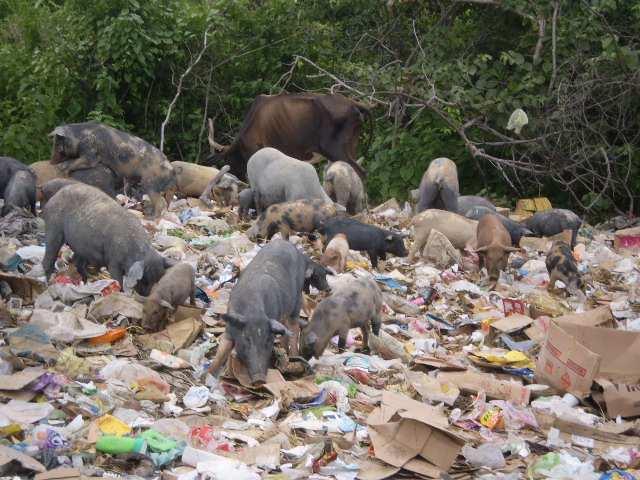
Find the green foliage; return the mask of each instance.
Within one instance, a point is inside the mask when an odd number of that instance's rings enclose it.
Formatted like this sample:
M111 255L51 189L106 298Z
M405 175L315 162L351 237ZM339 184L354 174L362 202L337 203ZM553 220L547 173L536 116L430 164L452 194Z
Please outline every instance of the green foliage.
M159 145L160 129L180 77L202 48L204 31L208 31L209 47L185 79L165 132L165 151L172 160L200 161L207 151L205 118L215 118L217 141L228 144L237 132L249 105L258 94L285 91L326 91L333 86L346 95L379 99L372 143L365 155L370 199L377 201L393 196L403 200L417 184L430 160L444 155L457 161L463 194L485 193L509 199L516 195L545 194L560 204L587 205L594 201L607 174L599 153L603 147L612 159L611 184L593 206L598 213L622 206L640 192L638 68L640 64L640 8L637 3L612 0L561 1L557 26L556 68L554 77L551 31L554 0L504 0L499 7L460 2L441 2L357 0L217 0L0 0L0 153L31 162L46 158L51 151L47 135L56 124L94 119L131 132ZM491 130L473 127L465 133L495 157L529 161L537 167L535 176L509 168L498 170L495 163L472 157L458 129L471 119L481 119ZM522 138L551 136L552 140L513 146L497 146L513 109L524 108L530 119ZM539 58L534 59L540 17L546 20L546 30ZM335 76L327 76L296 56L305 57ZM575 168L588 158L593 177ZM577 176L587 179L570 190L564 187Z

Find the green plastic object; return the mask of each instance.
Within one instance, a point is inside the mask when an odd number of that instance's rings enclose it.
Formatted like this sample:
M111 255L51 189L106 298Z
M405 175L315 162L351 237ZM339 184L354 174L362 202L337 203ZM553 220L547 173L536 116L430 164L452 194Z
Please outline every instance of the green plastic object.
M138 453L145 454L147 445L144 439L139 437L126 437L106 435L99 438L96 444L96 450L105 453L113 454L134 453Z
M151 450L157 452L166 452L171 450L175 448L177 444L176 440L171 439L152 429L149 429L140 435L146 442Z

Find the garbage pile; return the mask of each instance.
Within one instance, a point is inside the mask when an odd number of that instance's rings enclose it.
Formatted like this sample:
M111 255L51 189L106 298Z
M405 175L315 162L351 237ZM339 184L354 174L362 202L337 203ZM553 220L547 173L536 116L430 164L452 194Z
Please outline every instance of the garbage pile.
M56 262L56 276L47 284L43 276L44 224L18 212L2 218L0 250L0 315L3 343L0 353L0 463L3 476L41 480L123 476L127 478L198 479L295 479L474 478L486 480L549 479L640 479L640 348L640 228L615 231L613 224L598 228L582 226L573 252L586 289L573 295L560 288L549 292L545 255L554 239L525 237L492 290L473 250L458 251L441 232L433 231L417 261L390 256L373 269L368 258L353 250L348 253L343 272L327 277L334 292L346 278L373 279L382 292L382 324L378 334L369 334L367 349L360 328L350 329L341 352L337 335L322 355L307 362L286 354L280 336L264 386L252 385L242 364L233 354L220 377L207 372L224 335L228 299L239 274L264 246L245 235L250 223L240 220L236 207L207 206L194 197L174 201L158 221L144 220L137 202L119 195L119 201L137 213L161 255L188 263L196 270L196 302L171 311L165 328L157 332L144 331L142 300L101 271L91 270L88 283L82 282L65 246ZM411 209L392 200L361 216L367 222L411 234ZM324 253L315 239L292 234L288 240L316 260ZM319 302L329 294L310 287L301 315L309 319Z

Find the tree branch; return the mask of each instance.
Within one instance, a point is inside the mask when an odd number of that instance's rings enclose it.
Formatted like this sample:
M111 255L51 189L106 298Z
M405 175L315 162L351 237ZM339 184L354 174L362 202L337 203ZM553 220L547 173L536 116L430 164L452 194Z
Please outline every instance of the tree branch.
M554 9L552 19L552 73L549 85L548 92L550 93L553 87L557 73L557 58L556 54L557 40L557 22L559 13L560 5L560 0L554 0Z
M182 91L183 80L190 74L194 67L198 64L208 47L208 41L209 29L207 28L204 33L203 45L199 53L195 59L193 59L187 68L179 78L175 94L171 102L168 107L166 115L161 125L160 138L160 150L163 151L165 138L165 129L169 121L173 109Z

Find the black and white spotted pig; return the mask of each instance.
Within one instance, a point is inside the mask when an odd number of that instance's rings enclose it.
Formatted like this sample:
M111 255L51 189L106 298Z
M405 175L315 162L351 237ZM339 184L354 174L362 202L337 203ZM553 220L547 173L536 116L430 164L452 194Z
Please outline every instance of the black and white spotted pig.
M250 239L255 239L258 235L267 240L279 231L283 239L287 240L293 232L305 232L309 233L319 228L329 219L336 215L336 207L332 203L327 203L322 200L300 200L289 202L285 202L272 205L262 212L252 227L247 233Z

